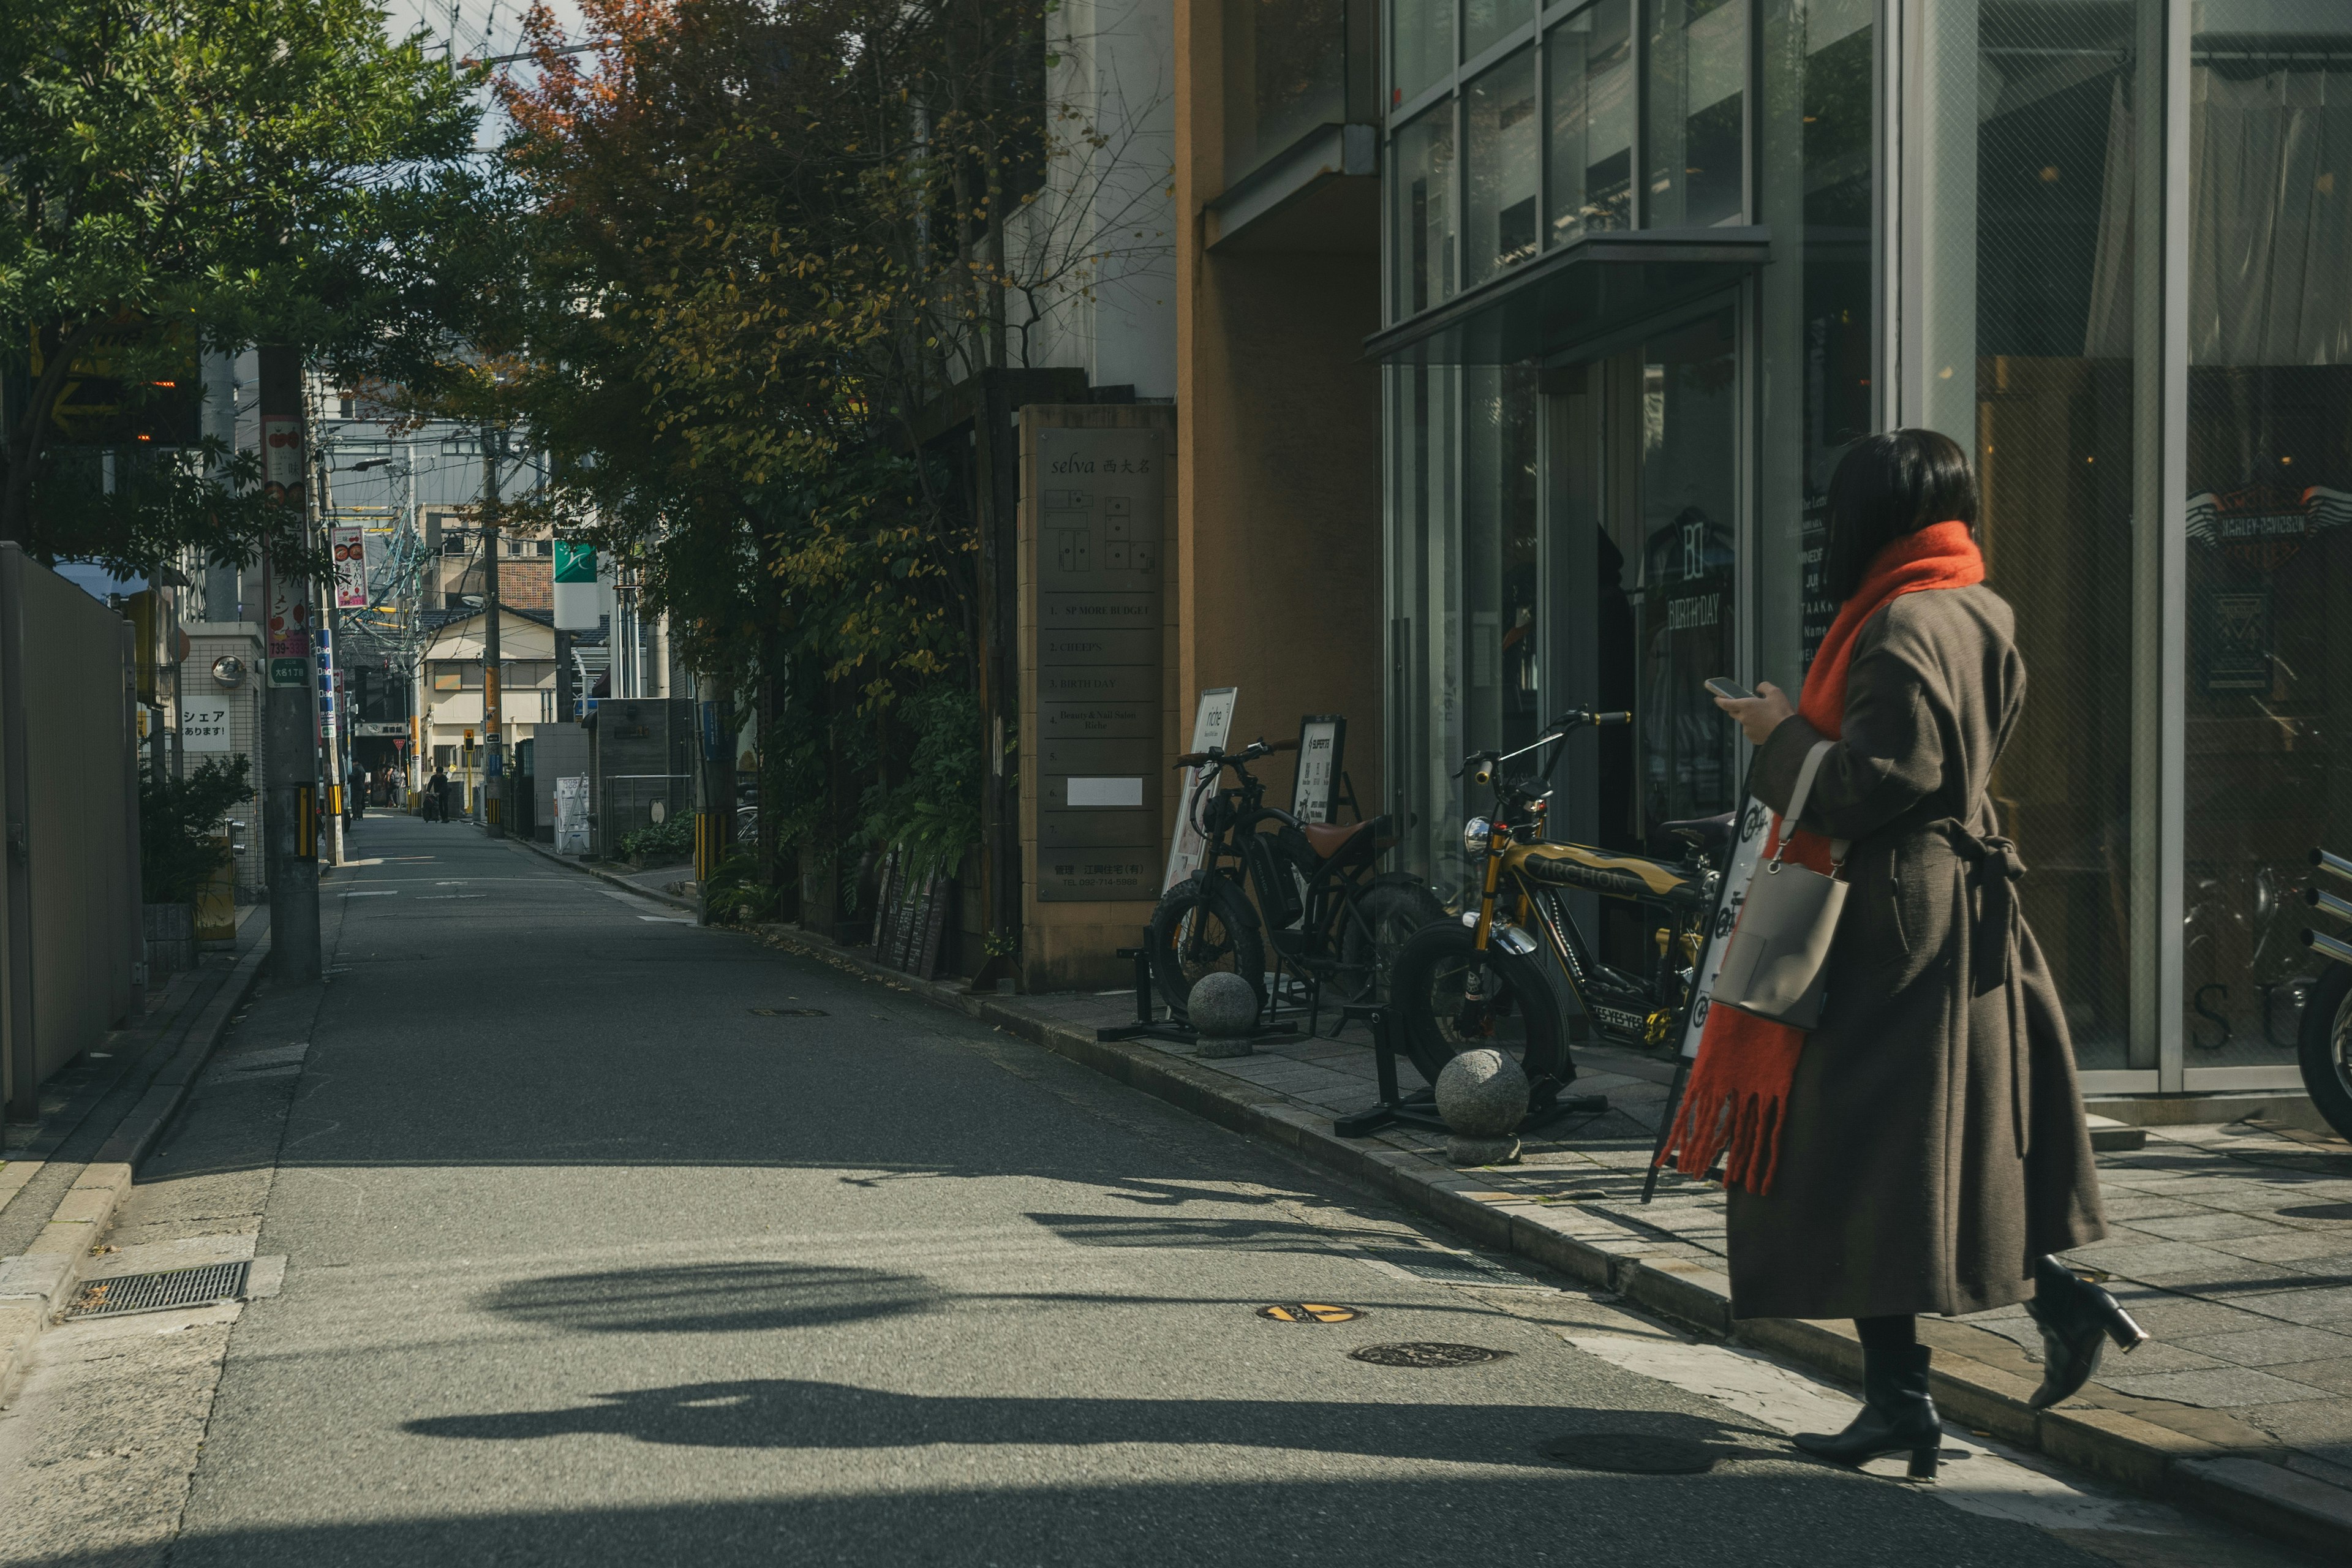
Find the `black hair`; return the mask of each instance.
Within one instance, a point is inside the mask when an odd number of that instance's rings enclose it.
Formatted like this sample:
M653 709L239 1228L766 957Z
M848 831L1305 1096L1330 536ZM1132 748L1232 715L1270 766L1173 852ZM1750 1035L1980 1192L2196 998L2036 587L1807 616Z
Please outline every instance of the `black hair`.
M1821 581L1822 591L1842 604L1859 590L1875 556L1892 541L1937 523L1959 520L1974 530L1979 516L1979 492L1965 453L1950 437L1930 429L1906 428L1868 437L1857 442L1841 459L1830 482L1826 510L1827 533Z

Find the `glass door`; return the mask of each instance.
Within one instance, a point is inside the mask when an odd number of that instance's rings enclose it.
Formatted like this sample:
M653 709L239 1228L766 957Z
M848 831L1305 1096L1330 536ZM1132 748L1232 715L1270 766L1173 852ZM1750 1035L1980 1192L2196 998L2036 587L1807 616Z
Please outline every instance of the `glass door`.
M1737 732L1702 690L1707 677L1738 674L1741 407L1737 310L1729 306L1651 333L1631 348L1559 374L1550 413L1552 463L1549 582L1562 603L1561 700L1633 711L1633 726L1591 736L1570 761L1570 787L1559 802L1568 831L1592 843L1667 855L1680 852L1661 824L1731 810L1741 778Z

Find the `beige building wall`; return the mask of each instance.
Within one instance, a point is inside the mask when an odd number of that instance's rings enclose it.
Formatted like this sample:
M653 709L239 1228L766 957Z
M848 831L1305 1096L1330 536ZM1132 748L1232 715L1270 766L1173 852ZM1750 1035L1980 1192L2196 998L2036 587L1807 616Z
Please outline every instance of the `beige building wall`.
M1233 741L1295 739L1302 714L1337 711L1349 719L1345 767L1367 816L1381 809L1384 667L1381 379L1361 344L1380 325L1377 226L1313 226L1289 241L1344 247L1308 251L1208 247L1216 226L1205 208L1223 191L1223 6L1214 0L1178 0L1175 183L1179 217L1177 590L1181 635L1175 674L1185 727L1201 689L1238 687ZM1284 752L1261 770L1270 804L1288 804L1291 758Z

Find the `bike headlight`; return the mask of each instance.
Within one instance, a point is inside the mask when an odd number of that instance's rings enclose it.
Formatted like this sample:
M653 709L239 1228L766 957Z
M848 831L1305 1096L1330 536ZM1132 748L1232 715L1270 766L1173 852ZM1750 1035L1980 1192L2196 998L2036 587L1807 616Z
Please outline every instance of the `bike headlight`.
M1486 851L1491 834L1490 821L1483 816L1474 816L1465 823L1463 832L1463 838L1466 850L1475 855L1483 855Z

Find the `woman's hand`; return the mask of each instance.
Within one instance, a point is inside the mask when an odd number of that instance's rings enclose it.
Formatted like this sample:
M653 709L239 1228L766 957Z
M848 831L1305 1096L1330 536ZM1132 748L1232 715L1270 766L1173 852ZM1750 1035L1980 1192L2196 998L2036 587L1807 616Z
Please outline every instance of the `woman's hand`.
M1738 700L1715 697L1716 705L1735 720L1751 744L1761 746L1782 721L1792 716L1795 710L1784 692L1769 682L1759 682L1754 698Z

